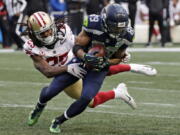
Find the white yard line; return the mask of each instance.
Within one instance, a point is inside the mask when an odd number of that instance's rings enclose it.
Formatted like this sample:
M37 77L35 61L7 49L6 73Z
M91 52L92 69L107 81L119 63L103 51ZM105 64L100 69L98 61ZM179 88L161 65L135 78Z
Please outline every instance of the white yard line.
M180 77L180 75L178 74L161 74L158 76L170 77Z
M153 82L149 82L141 81L127 81L127 83L136 84L153 84Z
M169 89L171 90L167 89L164 89L152 88L138 87L127 87L130 89L138 90L147 91L160 92L174 93L180 93L180 90L179 89L175 90L176 89Z
M131 52L180 52L180 48L128 48L128 51ZM22 51L17 51L19 52L15 51L13 50L15 49L0 49L0 53L25 53Z
M16 51L13 49L0 49L0 53L11 53Z
M139 87L127 87L130 89L136 90L147 91L160 92L175 93L180 93L180 91L178 88L177 90L173 89L169 90L170 89L165 89L153 88ZM18 81L0 81L0 86L3 86L11 84L12 85L23 85L21 84L30 85L48 85L49 83L34 82L31 82L27 81L29 82L23 81L24 82ZM136 83L134 81L131 82Z
M180 52L180 48L128 48L128 51L131 52Z
M146 102L144 103L138 103L138 105L151 106L157 106L162 107L166 107L179 108L177 105L173 104L169 104L157 103ZM97 107L108 108L118 108L118 106L112 105L100 105Z
M31 71L38 72L34 69L28 69L22 68L18 68L12 67L14 68L4 67L5 68L1 67L0 66L0 70L4 70L17 71Z
M148 117L153 118L151 117L155 118L159 118L174 119L180 119L180 117L176 116L178 117L174 116L174 117L166 115L153 115L149 114L135 113L126 113L116 112L106 111L102 111L88 110L87 112L102 113L106 114L121 115L136 116L137 118L137 116L142 117L146 117L150 118Z
M174 119L180 119L180 117L176 116L172 117L173 116L163 115L153 115L149 114L135 113L131 112L133 113L123 113L119 112L105 111L91 109L87 109L86 112L99 113L109 114L116 115L125 115L132 116L147 117L159 118ZM0 104L0 107L3 108L32 108L35 106L33 105L27 105L11 104ZM48 107L45 109L52 110L61 110L63 111L67 109L68 108L60 107L56 108L52 107Z
M173 66L180 66L180 62L165 62L157 61L153 61L151 62L146 62L146 64L148 64L152 65L150 64L155 65L160 65Z
M128 51L133 52L180 52L180 48L128 48ZM13 50L15 49L0 49L0 53L12 53L17 52Z
M11 84L14 85L23 85L21 84L26 85L47 85L50 83L46 83L34 82L30 82L22 81L24 82L18 81L0 81L0 85L2 85L2 86Z
M168 107L179 107L177 105L173 104L169 104L155 103L139 103L139 104L151 106L155 106Z

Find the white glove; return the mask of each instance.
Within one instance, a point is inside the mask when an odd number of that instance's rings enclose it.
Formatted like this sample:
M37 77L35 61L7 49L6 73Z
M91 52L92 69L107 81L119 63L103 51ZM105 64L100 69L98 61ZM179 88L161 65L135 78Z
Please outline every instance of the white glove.
M126 55L122 60L123 63L125 63L129 62L131 58L131 54L130 53L126 51L125 53Z
M79 66L81 64L79 63L72 63L74 64L69 64L67 67L67 72L74 76L78 78L83 78L86 73L87 73L86 70L85 70Z

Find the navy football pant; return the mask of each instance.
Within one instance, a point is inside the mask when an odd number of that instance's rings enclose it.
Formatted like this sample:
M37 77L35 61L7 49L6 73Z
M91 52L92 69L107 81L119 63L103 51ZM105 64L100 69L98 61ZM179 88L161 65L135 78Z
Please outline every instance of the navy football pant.
M106 76L107 72L107 71L96 72L94 71L88 71L84 79L83 80L83 87L82 94L80 98L70 105L71 106L67 109L66 113L67 117L71 118L79 114L85 110L89 103L94 97L98 92L99 91L104 80Z
M73 76L68 73L64 73L62 74L61 74L57 76L54 78L49 86L50 87L44 87L41 92L40 94L40 98L39 99L40 103L44 103L42 104L46 103L62 91L67 87L74 83L79 79Z
M75 116L79 114L85 110L89 103L99 91L104 80L106 76L107 72L107 71L96 72L94 71L88 71L85 77L84 79L83 77L83 88L82 93L80 99L77 100L73 103L70 106L66 112L67 116L70 118ZM79 79L73 76L68 73L64 73L55 77L51 83L50 86L42 89L39 100L41 104L42 103L46 103L58 94L63 90L70 85L74 83Z

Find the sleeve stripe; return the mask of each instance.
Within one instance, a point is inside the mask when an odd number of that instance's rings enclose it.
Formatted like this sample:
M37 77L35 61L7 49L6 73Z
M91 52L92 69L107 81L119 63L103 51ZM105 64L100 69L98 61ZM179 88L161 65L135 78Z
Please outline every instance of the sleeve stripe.
M102 35L104 32L97 30L93 29L89 29L85 27L82 27L84 31L85 30L87 32L92 33L98 35Z

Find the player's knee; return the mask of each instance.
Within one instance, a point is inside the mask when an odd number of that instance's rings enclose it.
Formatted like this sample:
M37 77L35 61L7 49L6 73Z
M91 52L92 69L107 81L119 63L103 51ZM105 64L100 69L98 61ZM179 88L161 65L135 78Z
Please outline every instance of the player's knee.
M94 108L93 104L93 100L92 99L88 105L89 108Z
M48 89L50 88L47 87L43 87L45 88L42 88L40 96L40 99L39 99L41 103L47 103L51 98L50 94Z
M87 98L85 98L81 97L81 98L77 100L77 105L80 110L83 110L87 107L91 100L90 100Z
M43 87L41 91L41 95L45 95L47 92L48 86L44 86L46 87Z
M79 99L79 102L83 108L84 105L84 107L88 106L89 102L90 104L91 99L82 97Z
M91 100L86 99L88 98L82 98L81 96L81 98L74 102L67 111L66 113L69 118L71 118L77 115L78 115L84 111L88 105L90 101Z

